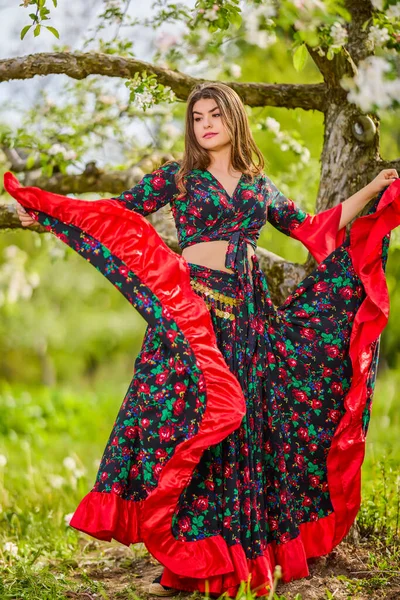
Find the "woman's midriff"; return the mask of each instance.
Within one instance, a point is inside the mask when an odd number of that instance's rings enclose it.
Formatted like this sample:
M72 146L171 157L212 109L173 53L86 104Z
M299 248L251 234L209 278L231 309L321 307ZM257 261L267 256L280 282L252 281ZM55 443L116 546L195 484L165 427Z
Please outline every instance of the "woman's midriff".
M214 241L201 242L194 244L183 249L182 254L183 258L188 262L202 265L213 269L224 270L222 271L233 273L233 270L225 267L225 259L229 241L225 240L212 240ZM246 243L247 247L248 260L249 264L249 270L251 270L252 261L251 256L255 253L251 244Z

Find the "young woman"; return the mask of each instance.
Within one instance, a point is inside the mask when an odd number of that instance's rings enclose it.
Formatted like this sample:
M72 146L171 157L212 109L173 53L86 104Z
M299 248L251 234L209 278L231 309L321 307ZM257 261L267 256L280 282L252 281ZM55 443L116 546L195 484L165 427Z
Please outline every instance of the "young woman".
M172 595L179 589L235 596L241 581L247 581L256 595L267 594L275 564L281 564L284 582L309 575L307 558L328 554L348 532L360 506L360 476L378 359L379 336L387 321L389 304L384 273L391 230L400 223L400 184L396 170L385 170L351 198L313 217L284 196L263 171L264 160L252 137L244 106L235 91L221 83L204 83L194 88L187 101L184 159L166 163L116 199L91 201L75 200L33 188L23 188L9 172L5 177L5 188L19 201L22 224L38 221L98 268L148 321L143 345L135 363L135 372L107 443L94 487L79 504L70 525L101 540L115 539L127 545L141 541L165 569L148 591L160 595ZM281 305L275 307L254 250L261 230L267 221L285 234L303 242L319 263ZM183 256L171 251L144 216L169 203L171 207ZM347 237L345 225L374 197L370 213L355 220Z

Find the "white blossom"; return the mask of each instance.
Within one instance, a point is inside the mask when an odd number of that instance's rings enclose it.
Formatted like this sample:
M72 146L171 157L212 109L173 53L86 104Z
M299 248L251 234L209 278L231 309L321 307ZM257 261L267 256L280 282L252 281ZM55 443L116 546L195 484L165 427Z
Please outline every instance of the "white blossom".
M62 476L56 475L49 475L49 482L52 488L53 487L55 489L59 489L64 485L65 481L65 480Z
M75 513L69 513L64 516L64 521L66 525L69 525L72 518L74 514Z
M154 42L157 49L162 52L166 52L172 47L177 45L179 41L178 37L169 33L161 32L157 37Z
M348 96L348 100L357 105L363 112L368 112L375 106L382 109L390 107L393 101L397 100L400 94L400 79L388 80L384 75L391 70L391 65L384 58L376 56L370 56L358 64L358 71L353 79L346 77L342 78L341 83L342 87L349 91Z
M388 18L400 19L400 3L395 4L397 5L390 5L386 11L385 13Z
M372 5L378 10L383 10L383 1L385 0L371 0Z
M18 547L15 543L11 542L5 542L3 548L4 551L14 556L17 556L18 554Z
M273 26L273 22L271 18L276 15L276 8L270 0L267 0L267 2L255 8L252 6L243 11L243 22L245 29L245 39L248 43L256 45L264 49L274 44L277 38L274 30L260 29L260 25L265 25Z
M211 22L217 20L219 16L217 13L217 11L213 9L209 9L203 13L203 18Z
M134 104L139 108L142 109L146 106L147 108L150 104L150 106L154 104L154 98L152 94L147 90L143 92L135 92L134 100Z
M75 459L73 457L67 456L69 457L64 458L63 463L64 467L68 470L74 471L76 468L77 467Z
M234 63L229 66L229 71L232 76L236 78L238 78L240 77L242 73L242 69L240 65Z
M332 26L330 30L331 37L333 38L333 46L338 47L342 46L346 44L348 40L348 33L346 29L339 22L335 22Z
M390 36L387 28L384 27L382 28L372 25L369 30L368 37L369 41L373 43L375 47L376 46L383 46L390 38Z

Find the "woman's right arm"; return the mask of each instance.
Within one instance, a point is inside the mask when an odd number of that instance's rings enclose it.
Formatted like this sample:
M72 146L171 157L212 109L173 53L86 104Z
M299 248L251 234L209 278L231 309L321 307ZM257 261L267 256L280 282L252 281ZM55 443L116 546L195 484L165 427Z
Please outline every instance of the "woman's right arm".
M158 210L165 205L172 201L179 191L175 183L175 175L181 166L175 160L162 166L151 173L144 175L142 179L134 186L130 189L123 192L117 197L110 198L120 203L125 207L139 213L144 216L148 215ZM26 227L33 225L36 222L20 204L17 205L17 212L22 225Z
M178 195L179 191L175 182L175 175L181 166L175 161L160 167L151 173L146 175L134 186L117 197L110 198L119 202L129 209L139 213L144 216L151 214L170 202Z

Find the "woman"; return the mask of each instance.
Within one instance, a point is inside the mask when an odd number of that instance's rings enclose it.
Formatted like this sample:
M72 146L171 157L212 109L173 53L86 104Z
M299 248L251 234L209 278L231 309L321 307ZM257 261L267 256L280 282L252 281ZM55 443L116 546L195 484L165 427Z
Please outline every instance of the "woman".
M149 323L135 366L135 372L106 447L95 484L75 511L70 525L101 540L115 539L127 545L142 541L165 569L148 591L168 596L182 589L235 596L241 581L249 581L254 594L267 594L275 564L281 564L284 582L309 575L307 559L329 553L347 534L360 506L360 475L378 358L379 336L387 321L389 303L384 275L390 231L400 223L400 184L396 170L385 170L351 198L312 217L286 198L263 171L264 161L252 137L243 104L235 91L221 83L204 83L193 88L187 102L184 160L168 162L115 199L85 202L21 186L11 174L6 174L5 187L29 212L18 211L24 225L36 219L105 274ZM301 241L320 263L278 308L274 305L254 251L259 233L267 221L285 234ZM144 217L170 202L183 256L173 253ZM347 238L344 227L375 196L369 214L356 219Z

